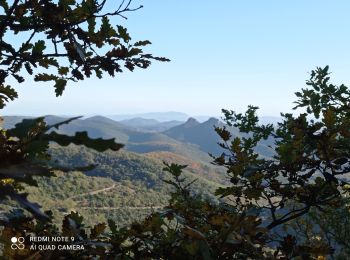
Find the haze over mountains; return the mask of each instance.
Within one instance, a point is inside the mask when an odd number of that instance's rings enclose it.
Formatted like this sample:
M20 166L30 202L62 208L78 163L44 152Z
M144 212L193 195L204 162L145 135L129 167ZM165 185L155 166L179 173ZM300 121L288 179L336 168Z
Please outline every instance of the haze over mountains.
M88 118L75 120L68 124L61 126L57 132L65 134L72 135L78 131L87 131L89 136L93 138L115 138L117 142L125 144L125 150L140 153L158 152L163 151L187 156L196 160L208 162L211 160L207 153L217 151L214 149L204 150L210 147L208 144L204 145L195 137L193 141L190 136L186 132L197 131L197 136L204 136L203 141L209 142L212 148L217 147L218 137L214 130L214 123L219 121L218 120L201 123L190 117L187 122L176 121L160 122L153 119L136 118L117 122L106 117L98 116ZM22 117L13 117L4 117L3 128L11 128L23 119ZM46 116L45 119L48 124L53 124L65 120L65 118L54 116ZM188 129L192 122L198 125L193 129ZM180 138L182 129L186 131L184 133L186 139ZM209 135L210 138L204 138Z
M191 115L181 112L176 112L170 111L172 112L164 112L142 113L136 114L114 115L106 115L106 117L110 118L117 121L121 121L133 119L138 118L148 119L152 119L160 122L175 121L179 121L184 122L188 120L189 118L193 118L200 122L202 122L206 121L210 118L214 117L215 118L220 118L221 116L222 115L217 116L209 115ZM261 123L267 124L268 123L276 124L279 120L280 122L280 117L268 116L261 116L260 119Z
M183 123L182 121L174 120L161 122L154 119L147 119L139 117L135 117L137 118L125 119L120 121L120 123L133 128L139 131L152 132L161 132L166 130L172 127L179 125Z
M115 138L117 142L125 144L125 149L129 151L140 153L159 152L172 152L176 154L184 155L197 160L208 162L212 159L207 154L219 155L224 151L217 143L221 140L213 128L220 126L224 126L223 122L216 118L212 117L201 123L197 119L190 117L183 121L176 120L164 121L159 121L155 119L143 118L139 117L117 121L101 116L94 116L84 119L78 119L60 127L57 132L72 135L78 131L87 131L90 137L95 138ZM257 149L262 156L272 156L272 149L268 147L271 143L271 140L267 140L259 145ZM3 124L4 128L10 128L20 121L25 117L15 116L5 116ZM48 124L53 124L65 120L65 118L56 116L46 116L45 119ZM173 112L169 114L165 113L159 113L157 117L165 119L165 115L171 118L170 116L186 118L185 114ZM243 135L236 128L229 128L233 137ZM148 115L150 116L158 113Z
M144 113L136 114L116 115L112 115L106 116L114 120L118 121L136 118L151 119L156 120L161 122L168 121L176 120L177 121L186 121L190 116L185 113L179 112L175 112L172 111L168 112L164 112Z

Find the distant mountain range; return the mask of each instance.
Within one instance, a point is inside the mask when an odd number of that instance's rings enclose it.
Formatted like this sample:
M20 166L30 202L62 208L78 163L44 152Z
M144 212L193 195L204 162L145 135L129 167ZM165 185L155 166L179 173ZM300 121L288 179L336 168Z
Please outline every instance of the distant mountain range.
M173 120L178 121L186 121L190 116L184 113L180 112L156 112L152 113L133 114L119 115L112 115L106 116L114 120L119 121L136 118L151 119L156 120L160 122L173 121Z
M118 122L106 117L100 116L96 116L88 118L75 120L68 124L61 126L57 132L71 135L78 131L87 131L90 137L95 138L115 138L117 142L125 144L125 149L131 151L139 153L160 152L172 152L179 155L184 155L195 160L203 161L207 162L211 161L208 153L215 155L221 154L224 151L217 143L221 141L214 128L218 126L222 127L224 123L218 119L211 117L206 121L201 123L193 117L188 118L186 122L176 121L171 121L161 122L155 119L135 118L122 120ZM272 140L268 140L260 143L256 150L263 156L269 157L273 155L273 150L267 146L272 145ZM5 128L10 128L26 117L19 117L5 116L3 124ZM46 116L46 123L53 124L67 119L56 116ZM242 135L236 128L229 128L233 137Z
M161 122L177 121L184 122L188 120L189 118L193 118L200 122L204 122L213 117L218 118L221 116L199 115L191 115L191 116L185 113L180 112L176 112L170 111L172 112L163 112L143 113L135 114L113 115L106 115L106 117L110 118L116 121L121 121L139 119L148 119L155 120ZM280 117L272 116L261 116L260 118L260 122L264 124L270 123L275 124L281 120L281 118Z
M52 143L50 151L54 162L64 166L84 166L92 164L97 165L95 170L82 174L78 172L58 173L58 178L39 178L39 188L31 187L26 188L31 195L30 199L44 206L44 209L54 209L54 214L57 219L62 219L62 215L73 210L82 213L90 224L103 221L110 217L116 219L121 226L145 216L150 212L165 205L171 190L170 186L161 180L169 178L169 174L163 172L164 162L188 165L184 172L189 181L197 179L192 188L193 192L215 199L210 193L220 186L227 185L228 179L225 174L225 169L211 164L213 160L208 154L219 155L224 151L217 143L221 140L214 130L214 126L223 126L224 122L212 117L203 122L190 117L183 121L179 120L167 121L139 117L116 121L100 115L88 118L75 120L59 128L58 132L70 135L78 131L87 131L90 137L116 138L116 141L125 144L124 148L117 152L108 151L103 153L99 153L90 149L73 145L66 147L60 147ZM268 140L258 145L257 150L261 156L271 156L273 151L269 146L274 140ZM4 128L11 128L17 123L28 117L14 116L5 116L3 124ZM52 124L68 119L64 117L52 116L45 116L47 124ZM7 212L17 206L9 204L0 206L0 211ZM234 137L243 135L236 129L230 128L231 133Z
M167 130L163 133L172 138L176 140L180 141L184 143L189 143L197 145L201 151L205 151L211 154L215 155L219 155L226 151L217 144L221 142L219 135L214 131L215 127L223 127L224 123L216 118L213 117L202 123L199 123L196 119L190 118L183 124L174 127ZM257 145L256 150L260 155L265 157L269 157L273 156L274 152L269 146L274 144L272 139L268 139L263 141ZM238 129L236 128L226 126L231 133L232 137L237 137L246 136L248 135L240 133Z
M175 120L161 122L157 120L153 119L149 119L138 117L136 118L127 119L119 121L122 124L131 127L139 131L150 132L161 132L173 127L179 125L183 123L183 121L179 121Z
M200 150L208 152L214 154L221 154L223 151L221 147L217 144L220 140L219 135L215 132L214 127L223 126L222 122L215 118L211 118L206 121L202 123L198 122L195 118L189 118L185 123L174 127L167 130L163 133L168 136L176 140L186 143L190 143L195 144L199 146Z
M95 116L87 119L77 119L68 124L61 126L57 132L64 134L72 135L78 131L87 131L89 136L93 138L115 138L117 142L125 144L125 150L140 153L159 152L159 151L170 152L187 156L196 160L209 162L210 158L207 151L202 151L197 144L191 143L187 143L174 139L162 132L158 132L146 130L142 130L142 124L138 125L134 123L136 120L132 121L134 126L127 125L102 116ZM4 128L12 128L17 123L28 117L19 117L5 116L3 124ZM48 124L53 124L64 120L68 118L53 116L46 116L45 119ZM159 125L155 124L153 127L164 129L166 123L160 121ZM172 123L168 123L170 124L168 128L170 129ZM142 123L145 123L142 118Z

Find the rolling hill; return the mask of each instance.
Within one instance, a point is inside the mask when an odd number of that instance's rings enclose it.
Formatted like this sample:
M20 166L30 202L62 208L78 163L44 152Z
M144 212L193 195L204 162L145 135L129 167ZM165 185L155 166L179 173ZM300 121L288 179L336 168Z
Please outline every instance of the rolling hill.
M168 136L184 143L189 143L197 145L204 152L215 154L220 154L224 151L216 144L221 140L217 134L214 129L215 126L220 126L224 125L216 118L211 118L204 122L200 124L195 118L189 118L185 123L174 127L162 133Z
M71 135L78 131L87 131L90 137L95 138L116 138L117 142L125 144L125 149L130 151L139 153L160 152L170 152L180 155L184 155L194 160L209 162L212 160L207 154L220 155L224 151L217 143L221 140L213 128L216 126L223 126L222 122L215 118L210 118L206 121L201 123L193 118L189 118L186 122L182 123L178 121L162 122L152 119L135 118L118 122L106 117L100 116L96 116L88 118L75 120L68 124L61 126L57 132ZM269 157L273 156L273 150L268 146L273 144L273 139L260 142L256 150L262 156ZM4 117L4 127L9 128L14 126L14 124L21 121L24 117ZM54 116L46 116L45 119L49 124L53 124L65 120L66 118ZM238 136L245 136L234 128L229 128L233 137ZM162 132L157 132L163 127L168 129Z
M71 211L77 211L85 217L88 223L94 223L113 218L122 226L147 215L153 210L158 210L165 206L172 188L162 180L170 179L170 175L163 171L164 166L163 161L172 162L177 161L192 164L183 172L188 181L197 180L193 185L192 191L215 201L212 193L216 188L223 185L219 181L221 177L221 173L200 163L185 161L172 155L164 155L155 153L149 154L137 154L129 151L107 152L101 153L79 146L72 145L63 148L53 144L50 149L55 164L71 167L93 164L98 165L95 169L86 173L74 172L56 172L56 177L37 177L39 187L25 187L25 192L29 192L31 201L36 202L43 206L43 210L53 210L57 222L65 214ZM16 211L17 206L10 201L5 201L0 207L0 211L10 213Z
M117 152L108 151L103 153L99 153L83 147L72 145L64 148L52 144L50 149L54 162L62 166L85 166L91 164L98 165L95 169L86 173L74 172L63 173L57 171L57 177L49 178L38 178L39 187L25 187L27 191L31 194L30 199L44 205L44 209L53 209L57 220L72 210L77 211L84 215L88 223L94 223L111 218L116 219L121 226L148 215L151 211L160 209L165 205L169 197L171 187L162 180L170 177L163 170L164 162L188 165L183 175L190 180L198 179L193 185L193 192L200 194L214 200L213 192L216 188L227 184L228 180L223 169L210 164L212 159L207 153L219 154L223 151L217 144L219 138L214 130L214 126L223 126L222 122L215 118L211 118L201 123L190 117L185 123L173 122L174 126L170 127L171 123L139 118L118 122L102 116L95 116L90 118L76 120L60 128L59 133L72 134L78 131L87 131L90 137L116 138L117 141L125 144L125 148ZM11 128L25 117L4 117L4 128ZM271 149L267 146L274 140L269 140L259 145L257 149L264 156L271 155ZM3 212L10 212L16 209L16 205L7 202L0 208ZM50 124L62 121L67 118L54 116L47 116L45 120ZM166 125L167 129L161 132L153 131L155 126ZM241 135L237 130L232 127L231 131L234 136ZM150 126L154 128L151 132L144 129Z
M116 138L116 141L125 144L125 149L129 151L140 153L159 152L164 151L187 156L195 160L208 162L212 159L208 155L208 151L202 149L194 142L185 142L173 138L164 132L160 133L156 132L141 131L136 129L131 126L127 126L121 123L102 116L97 116L85 119L77 119L68 124L61 126L57 132L65 134L71 135L78 131L87 131L90 137L95 138ZM23 119L23 117L4 117L4 124L5 128L10 128ZM46 116L45 119L48 124L53 124L68 119L63 117L51 116Z
M183 143L197 145L202 152L206 152L215 155L219 155L226 151L218 145L218 142L221 142L220 138L215 131L214 127L223 127L224 123L219 120L215 118L210 118L206 121L200 124L195 118L189 118L185 123L174 127L169 129L162 133L170 137ZM274 154L273 148L268 147L273 145L274 141L270 137L270 139L261 141L256 148L256 152L260 154L260 156L265 157L272 157ZM249 135L242 133L240 133L238 129L233 127L227 127L233 137L246 137Z

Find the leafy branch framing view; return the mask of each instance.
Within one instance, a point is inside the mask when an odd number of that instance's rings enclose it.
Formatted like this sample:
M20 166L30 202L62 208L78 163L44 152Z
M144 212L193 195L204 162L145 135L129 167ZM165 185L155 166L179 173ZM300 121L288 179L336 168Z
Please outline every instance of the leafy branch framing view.
M52 176L55 170L71 171L92 169L94 164L76 168L64 168L51 162L50 146L52 142L65 147L71 144L82 145L100 152L111 150L116 152L124 146L113 139L91 139L86 132L78 132L71 136L58 133L57 128L79 118L73 118L48 126L44 118L26 119L11 129L0 128L0 199L12 198L30 213L1 220L2 230L1 238L4 259L42 259L116 259L284 259L325 259L326 257L344 259L350 254L348 246L349 235L341 236L334 219L344 223L349 220L348 195L350 186L347 176L350 170L350 89L344 85L338 86L330 83L329 70L327 66L312 71L306 88L296 93L295 110L304 110L297 117L291 113L281 114L282 120L276 125L261 125L257 116L258 107L252 106L243 114L223 109L225 126L214 128L222 140L218 145L226 151L219 156L213 155L213 164L225 168L230 183L216 190L215 195L220 198L218 203L202 197L190 190L195 180L188 180L182 175L186 165L166 164L164 170L173 178L163 180L174 188L168 205L161 210L152 213L144 220L120 229L113 220L90 227L84 225L84 217L75 212L65 215L61 229L54 225L51 211L42 212L39 205L28 200L22 184L37 185L35 176ZM93 73L100 79L106 71L111 77L123 71L123 66L132 72L135 67L148 68L152 60L164 62L169 59L143 53L143 48L151 43L147 40L132 42L128 30L120 25L111 26L111 17L125 18L126 13L139 10L142 6L132 8L132 1L121 1L112 12L104 10L107 1L89 0L44 0L10 1L2 0L0 4L0 109L18 96L15 87L8 85L9 78L13 77L20 84L28 77L33 77L35 81L53 81L56 97L62 94L68 82L75 82L91 77ZM11 250L9 237L27 237L33 235L39 236L65 236L74 237L75 245L84 245L84 251L67 251ZM262 157L255 149L261 141L272 139L274 154L271 158ZM232 136L231 128L239 129L243 137ZM12 42L17 38L21 39L21 46L15 46Z

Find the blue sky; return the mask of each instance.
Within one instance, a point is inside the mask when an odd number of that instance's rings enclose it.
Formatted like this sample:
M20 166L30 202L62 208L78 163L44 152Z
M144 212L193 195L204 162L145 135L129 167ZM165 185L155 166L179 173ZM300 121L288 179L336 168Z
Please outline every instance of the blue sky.
M45 84L40 84L28 81L17 88L20 95L19 99L8 104L1 114L41 115L48 114L71 115L109 115L118 114L173 111L185 112L191 115L220 115L221 107L243 112L248 104L259 105L261 115L270 116L278 116L280 112L289 112L295 99L293 93L304 87L309 72L317 66L330 65L334 82L349 84L350 60L350 30L349 1L301 0L240 0L206 0L148 1L134 0L134 6L142 4L145 8L133 13L129 13L127 22L121 19L113 21L127 26L134 40L148 39L154 44L146 50L154 54L171 58L171 63L154 63L150 69L121 74L114 78L107 77L102 80L89 79L77 84L71 83L61 98L56 98L52 86ZM120 1L110 0L112 4Z

